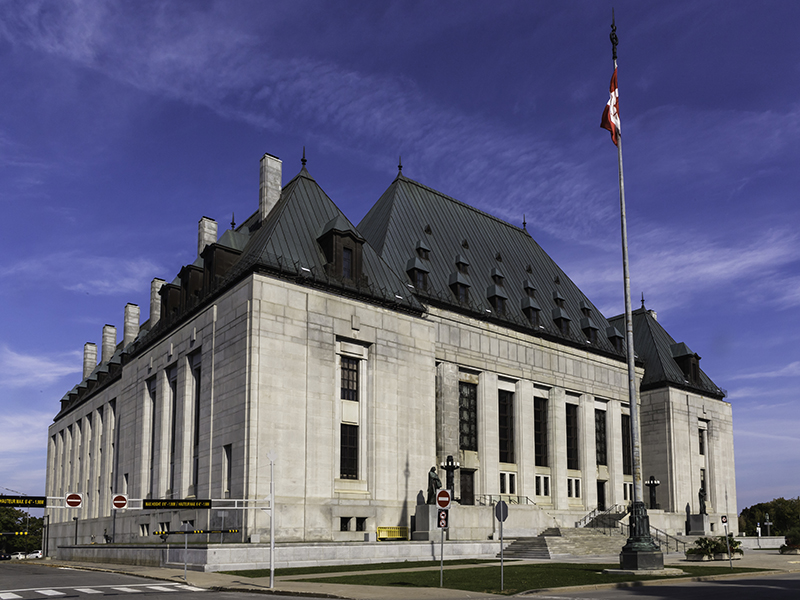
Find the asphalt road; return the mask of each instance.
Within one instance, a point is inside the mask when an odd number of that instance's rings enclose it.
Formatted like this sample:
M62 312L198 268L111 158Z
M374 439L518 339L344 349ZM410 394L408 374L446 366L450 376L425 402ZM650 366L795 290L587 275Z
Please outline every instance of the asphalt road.
M642 586L620 589L572 592L561 592L557 590L526 596L531 599L542 600L675 600L796 600L800 599L800 573L782 573L784 574L703 582L688 582L671 585L660 585Z
M143 600L159 600L169 598L173 600L201 600L258 598L263 600L263 595L233 592L222 592L210 591L184 584L178 576L174 581L166 582L122 574L49 567L32 561L3 561L0 565L0 600L27 600L49 598L91 598L96 600L112 596L117 600L124 600L124 596L134 596Z

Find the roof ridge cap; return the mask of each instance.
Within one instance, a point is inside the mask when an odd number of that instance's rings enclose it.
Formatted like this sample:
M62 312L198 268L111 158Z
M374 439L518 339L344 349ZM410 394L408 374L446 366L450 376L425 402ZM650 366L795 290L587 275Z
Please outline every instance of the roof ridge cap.
M401 179L434 193L446 199L484 216L496 221L504 225L527 235L533 239L525 229L518 227L492 214L488 213L446 194L401 174L396 177L395 180Z

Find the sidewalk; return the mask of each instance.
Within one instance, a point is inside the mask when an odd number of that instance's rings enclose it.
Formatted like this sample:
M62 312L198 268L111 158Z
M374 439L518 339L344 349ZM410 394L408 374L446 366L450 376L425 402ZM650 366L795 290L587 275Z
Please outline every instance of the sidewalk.
M331 573L316 575L296 575L275 577L275 589L269 590L269 577L253 578L225 574L188 571L187 575L188 583L192 586L218 590L257 592L282 595L298 595L359 600L405 600L410 597L423 600L498 598L502 596L442 588L415 588L366 586L324 583L297 580L335 576ZM52 560L45 563L51 566L116 572L164 581L183 582L183 569L126 565L73 562ZM800 556L780 555L777 550L748 551L742 559L733 561L734 567L747 567L786 572L800 572ZM570 559L513 561L515 565L563 562L578 563L618 563L618 556L575 557ZM685 563L682 554L665 555L665 565L678 568L687 564L698 565L698 563ZM470 569L499 565L499 561L478 565L461 565L445 566L445 570ZM382 571L386 573L393 572L429 570L439 571L439 567L432 566L421 569L393 569ZM754 577L753 573L742 575L713 575L709 579L737 577ZM727 566L727 562L699 563L699 565ZM642 585L658 585L664 582L660 581L642 582ZM357 575L361 573L375 573L375 571L351 572L342 575ZM666 581L673 582L682 578L672 578Z

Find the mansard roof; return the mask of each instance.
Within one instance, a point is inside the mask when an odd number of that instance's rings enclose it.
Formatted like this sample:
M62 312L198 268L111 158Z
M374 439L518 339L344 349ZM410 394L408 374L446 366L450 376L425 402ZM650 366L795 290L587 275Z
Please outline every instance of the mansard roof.
M264 270L294 277L305 283L329 288L350 295L415 311L421 312L423 308L407 287L367 243L362 246L362 273L366 278L351 284L337 279L325 271L326 259L317 241L323 234L331 232L348 233L363 241L358 231L322 189L304 166L300 172L283 189L279 200L263 221L258 224L249 219L251 234L239 260L228 275L223 286L250 270Z
M601 313L526 231L472 207L400 174L359 224L358 229L370 244L397 273L404 275L421 239L430 250L428 258L428 289L415 291L421 301L521 329L533 334L588 349L621 356L624 351L618 351L605 335L609 324ZM470 283L469 303L460 303L450 287L459 276ZM591 345L578 325L588 315L601 333ZM490 300L491 291L502 289L508 297L504 314L496 314ZM535 294L537 308L541 307L537 327L533 327L522 308L530 308L529 293ZM552 317L552 308L561 308L558 314L567 316L572 324L566 336ZM458 262L468 265L468 276L463 278L456 266ZM492 273L503 273L502 285L492 280ZM563 307L558 307L554 298L563 299Z
M643 307L632 312L635 352L645 362L645 372L641 384L642 391L668 386L672 386L719 399L724 398L725 392L720 388L700 369L698 381L691 381L687 378L676 359L685 356L696 356L685 343L677 343L657 320L653 313ZM625 331L625 314L610 318L609 322L621 331Z

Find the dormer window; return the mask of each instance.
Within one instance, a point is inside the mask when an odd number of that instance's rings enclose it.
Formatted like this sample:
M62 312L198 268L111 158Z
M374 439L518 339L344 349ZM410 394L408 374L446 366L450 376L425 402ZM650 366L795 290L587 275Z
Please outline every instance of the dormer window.
M417 290L426 291L428 288L428 277L429 269L426 263L418 257L414 257L407 262L406 271L410 280Z
M343 216L339 215L327 223L322 233L317 239L326 257L325 271L330 276L348 283L360 285L364 283L362 273L362 248L364 240Z
M584 317L591 317L592 313L592 308L590 304L585 300L581 300L580 304L580 308L582 313Z
M430 253L430 249L427 245L423 240L419 240L416 246L416 250L417 256L421 259L425 260L429 260Z
M525 280L523 284L524 291L527 298L534 299L536 298L536 289L533 284L530 280Z
M591 317L587 316L581 319L581 329L586 337L587 341L593 345L597 345L597 332L599 331L599 327L595 324Z
M453 293L457 301L461 303L468 303L469 299L469 293L470 283L466 276L460 272L455 272L450 275L448 285Z
M499 269L493 268L491 272L491 278L497 286L503 286L504 275L502 273Z
M558 290L553 292L553 299L556 307L563 309L565 308L565 299Z
M490 301L495 313L499 315L504 315L506 311L506 298L499 296L493 296Z
M673 358L680 368L686 381L689 383L696 384L700 383L699 356L690 350L688 346L684 343L679 343L671 346L671 351Z
M460 254L456 256L456 267L459 274L465 275L469 275L469 263L464 256Z
M610 326L606 329L606 334L609 340L617 352L622 352L624 348L623 341L623 336L616 327Z
M570 322L571 320L563 308L558 307L553 309L552 314L554 322L563 336L568 337L570 332Z

